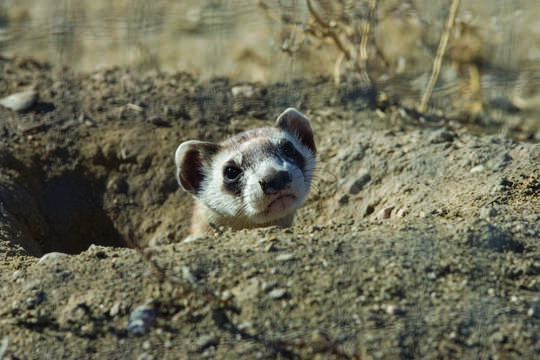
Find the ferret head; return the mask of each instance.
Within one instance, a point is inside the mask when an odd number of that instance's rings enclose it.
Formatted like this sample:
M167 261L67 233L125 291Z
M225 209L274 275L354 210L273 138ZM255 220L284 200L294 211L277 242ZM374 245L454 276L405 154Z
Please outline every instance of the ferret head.
M193 194L202 205L212 212L207 221L222 224L226 224L234 228L253 227L271 225L286 217L290 217L304 202L309 191L315 163L316 148L313 133L309 119L295 109L289 108L279 116L275 127L259 128L241 133L218 144L193 140L182 143L177 149L175 158L179 183L184 190Z

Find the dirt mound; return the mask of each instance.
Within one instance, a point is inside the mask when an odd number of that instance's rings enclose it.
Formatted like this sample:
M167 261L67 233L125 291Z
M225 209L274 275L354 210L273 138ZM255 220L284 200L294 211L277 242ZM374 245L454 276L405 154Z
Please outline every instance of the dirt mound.
M0 314L0 358L279 358L481 358L533 358L540 355L537 334L540 329L540 144L519 142L493 132L492 123L473 132L468 125L442 116L435 124L398 105L377 106L370 95L351 85L336 90L329 79L319 78L267 85L238 83L224 77L201 83L186 73L141 75L120 68L77 76L65 69L58 72L39 62L2 59L1 98L32 85L40 94L36 104L20 114L0 107L0 236L1 267ZM185 243L190 215L191 198L179 190L174 177L173 153L180 142L190 139L218 140L248 128L271 124L283 108L295 106L311 117L320 152L313 191L292 229L273 228L234 232L224 229L212 236ZM129 244L129 240L153 247L144 260ZM152 266L153 259L167 270Z

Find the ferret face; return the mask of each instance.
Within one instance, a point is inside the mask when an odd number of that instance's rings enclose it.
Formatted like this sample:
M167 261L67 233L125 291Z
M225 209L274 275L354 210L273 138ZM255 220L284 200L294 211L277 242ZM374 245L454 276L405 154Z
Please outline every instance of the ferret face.
M316 149L313 134L309 120L295 109L287 109L278 119L274 128L261 128L247 131L226 140L219 144L191 141L181 144L176 153L177 175L181 186L187 191L192 193L202 205L211 210L212 215L207 221L230 225L234 228L261 226L267 225L292 214L302 205L309 191L315 160Z

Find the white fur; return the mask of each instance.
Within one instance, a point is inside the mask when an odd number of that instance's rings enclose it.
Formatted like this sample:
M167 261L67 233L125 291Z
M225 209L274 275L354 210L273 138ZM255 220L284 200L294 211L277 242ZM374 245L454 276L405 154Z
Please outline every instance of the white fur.
M296 110L291 108L281 114L276 123L276 127L257 129L233 137L222 142L209 162L205 161L199 171L205 175L197 191L187 184L185 190L192 192L196 200L192 220L192 234L210 233L212 225L220 226L225 225L235 229L275 225L286 227L292 225L295 212L304 202L309 191L315 164L315 151L302 144L297 134L286 132L283 128L296 128L290 121L304 121L308 123L298 124L304 127L303 131L312 131L309 120ZM304 171L295 164L271 152L265 153L256 152L257 160L250 161L251 165L243 169L239 188L240 194L232 194L224 189L224 165L231 161L238 165L243 164L242 159L243 153L247 153L260 143L269 143L278 148L285 139L289 140L304 159ZM259 181L280 171L287 171L292 181L286 188L271 194L264 194ZM189 141L180 145L175 156L178 175L184 170L193 171L197 169L180 169L182 161L188 150L204 144L198 141ZM294 195L295 199L285 209L277 210L271 203L282 195ZM283 198L276 203L278 209L291 199Z
M203 192L199 195L199 199L206 208L216 213L212 218L219 223L218 217L223 216L228 218L227 223L237 223L241 226L248 224L265 224L293 214L304 202L310 188L312 174L315 160L311 151L300 143L296 138L281 129L278 134L268 137L271 142L277 146L283 138L287 138L304 157L304 173L294 164L274 156L269 156L262 161L258 162L254 168L243 169L244 185L242 189L242 195L238 197L222 191L223 175L223 165L230 160L234 160L237 164L241 163L241 151L256 140L252 139L240 144L236 147L222 151L215 156L210 167L204 171L208 174L202 184ZM265 213L269 203L276 198L264 194L258 181L268 172L282 170L289 171L292 181L289 187L282 192L290 193L296 196L295 200L286 211L278 213Z

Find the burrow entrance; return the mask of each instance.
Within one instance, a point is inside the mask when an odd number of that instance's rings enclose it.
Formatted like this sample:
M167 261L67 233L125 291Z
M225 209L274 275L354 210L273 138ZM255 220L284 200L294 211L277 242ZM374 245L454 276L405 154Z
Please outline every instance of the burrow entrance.
M127 245L104 206L104 199L106 191L105 181L106 177L102 179L92 175L90 171L82 167L65 171L55 175L47 174L40 170L34 171L35 167L24 169L16 182L6 189L0 191L0 200L14 220L14 226L23 246L30 254L38 256L50 252L61 252L71 254L77 254L87 249L92 244L116 247L126 247Z
M85 250L92 244L107 246L120 247L126 246L125 242L112 221L103 207L103 198L105 191L105 184L94 178L88 177L88 173L84 175L75 171L71 171L53 178L45 182L41 192L36 194L41 200L41 211L49 228L49 236L39 241L44 252L58 251L68 253L79 253Z

